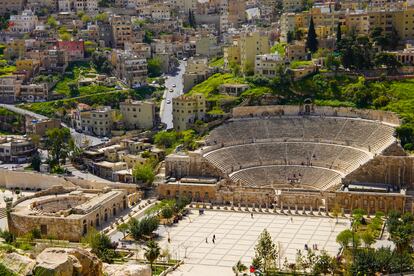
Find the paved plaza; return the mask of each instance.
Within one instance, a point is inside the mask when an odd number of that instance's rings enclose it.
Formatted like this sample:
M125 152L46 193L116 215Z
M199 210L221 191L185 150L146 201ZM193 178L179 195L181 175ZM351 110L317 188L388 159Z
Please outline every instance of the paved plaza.
M297 250L303 250L306 243L311 249L313 244L317 244L319 250L324 249L332 255L338 253L339 245L335 242L337 234L349 226L349 220L342 219L336 224L333 218L310 216L293 216L273 214L259 214L255 213L252 219L250 213L206 210L204 215L199 215L196 210L192 210L192 214L186 219L171 227L166 232L165 227L160 227L159 234L163 237L160 243L162 248L169 247L173 258L184 258L185 264L172 274L175 275L234 275L231 268L240 258L244 264L249 265L254 255L254 247L261 232L266 228L270 233L274 241L281 249L280 264L283 265L285 258L294 263ZM168 231L171 239L171 244L167 242ZM216 240L213 245L212 238L215 234Z

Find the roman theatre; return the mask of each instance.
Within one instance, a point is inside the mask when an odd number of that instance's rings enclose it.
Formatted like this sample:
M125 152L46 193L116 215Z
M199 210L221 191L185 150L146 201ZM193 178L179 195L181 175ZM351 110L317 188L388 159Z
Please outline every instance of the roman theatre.
M370 212L396 210L413 210L411 195L413 184L413 158L405 153L395 136L395 130L400 123L399 118L391 112L345 108L320 107L314 105L309 100L298 106L250 106L234 108L231 117L207 135L202 148L192 152L170 154L165 160L165 172L158 184L158 190L161 197L173 197L186 196L197 202L238 206L251 206L259 208L276 208L294 210L308 210L329 211L337 206L345 212L350 212L356 208L362 208Z

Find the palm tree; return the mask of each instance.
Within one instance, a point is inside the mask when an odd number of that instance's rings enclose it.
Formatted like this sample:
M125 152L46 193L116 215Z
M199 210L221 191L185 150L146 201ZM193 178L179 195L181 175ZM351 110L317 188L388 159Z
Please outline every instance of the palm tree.
M144 255L146 259L150 262L151 270L154 262L160 255L160 248L158 244L155 241L151 240L147 242L147 248L144 249L145 251Z

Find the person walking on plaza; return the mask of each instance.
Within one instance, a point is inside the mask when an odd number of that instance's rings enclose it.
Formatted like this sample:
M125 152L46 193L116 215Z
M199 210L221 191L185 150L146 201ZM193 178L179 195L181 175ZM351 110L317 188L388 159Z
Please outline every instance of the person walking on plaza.
M205 242L208 243L208 237L206 237Z
M251 217L253 220L253 212L251 212Z

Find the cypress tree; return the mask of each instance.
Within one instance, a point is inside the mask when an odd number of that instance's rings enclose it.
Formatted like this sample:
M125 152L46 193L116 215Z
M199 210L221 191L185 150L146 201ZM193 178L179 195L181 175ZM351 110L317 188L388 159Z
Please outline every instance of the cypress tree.
M306 43L306 47L309 51L313 53L317 51L318 47L318 42L316 33L313 20L313 17L311 17L309 26L307 38Z
M341 41L342 37L341 27L341 23L339 21L337 27L336 39L336 43L339 43Z

